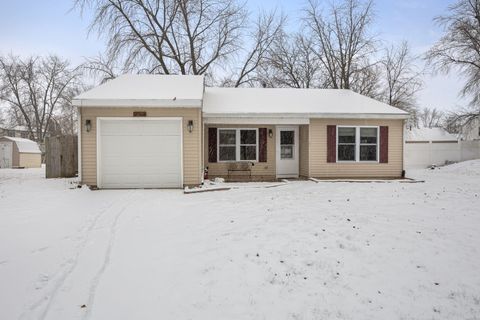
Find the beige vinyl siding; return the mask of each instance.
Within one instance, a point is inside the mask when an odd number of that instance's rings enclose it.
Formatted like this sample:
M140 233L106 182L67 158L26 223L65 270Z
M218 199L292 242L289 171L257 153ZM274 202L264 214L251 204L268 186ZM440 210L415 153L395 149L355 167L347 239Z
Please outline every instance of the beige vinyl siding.
M80 108L82 122L81 131L81 143L82 183L89 185L97 185L96 127L97 117L132 117L134 111L143 111L147 112L147 117L183 117L183 176L185 185L196 185L200 184L202 180L201 167L201 110L197 108L132 108L119 107L101 108L87 107L89 108ZM187 125L189 120L193 120L194 126L192 133L188 132ZM92 126L90 132L86 132L85 122L89 118Z
M309 126L307 125L301 125L299 128L299 151L300 155L299 162L299 172L300 176L304 177L308 177L309 175Z
M276 166L275 168L276 155L275 151L276 147L275 138L276 140L275 126L269 125L205 125L204 142L204 160L205 164L209 169L209 178L214 179L212 178L219 177L228 178L228 169L232 162L226 162L208 163L208 127L223 128L267 128L267 162L254 162L255 164L252 168L252 180L272 180L276 179ZM272 130L273 136L271 139L268 134L269 130Z
M19 165L20 167L31 168L37 168L41 167L41 154L37 153L19 153Z
M309 165L311 177L326 178L387 178L400 177L403 169L403 120L363 119L311 119L309 131L310 150ZM363 163L359 162L349 163L327 163L327 125L378 126L389 126L389 136L388 163Z

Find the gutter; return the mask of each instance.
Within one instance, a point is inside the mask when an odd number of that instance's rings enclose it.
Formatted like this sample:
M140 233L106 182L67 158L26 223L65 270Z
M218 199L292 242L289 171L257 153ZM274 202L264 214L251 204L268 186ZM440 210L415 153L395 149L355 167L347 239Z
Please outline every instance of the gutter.
M180 108L193 107L202 108L202 99L72 99L72 105L78 107L145 107L178 107Z
M255 113L210 113L204 112L203 115L205 119L226 118L236 118L241 119L248 118L261 119L268 118L293 119L291 118L304 119L318 118L329 119L333 118L350 119L408 119L410 115L401 113L261 113L263 114Z

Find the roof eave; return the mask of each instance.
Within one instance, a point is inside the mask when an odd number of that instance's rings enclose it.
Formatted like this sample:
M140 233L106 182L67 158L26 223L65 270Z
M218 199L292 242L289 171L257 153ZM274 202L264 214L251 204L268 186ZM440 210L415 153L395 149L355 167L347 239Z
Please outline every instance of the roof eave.
M78 107L191 107L200 108L202 105L202 99L134 99L72 99L72 105Z
M405 113L212 113L204 112L202 117L209 118L225 118L229 117L234 118L250 118L254 117L259 118L305 118L309 119L314 118L330 118L353 119L408 119L409 115Z

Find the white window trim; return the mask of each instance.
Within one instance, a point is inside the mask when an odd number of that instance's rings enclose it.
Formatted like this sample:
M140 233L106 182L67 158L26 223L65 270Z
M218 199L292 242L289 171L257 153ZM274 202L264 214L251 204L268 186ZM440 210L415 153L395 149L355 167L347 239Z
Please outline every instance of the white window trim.
M336 162L339 163L379 163L379 159L380 141L381 137L380 136L380 126L369 126L347 125L336 125ZM355 128L355 160L338 160L338 149L339 139L338 130L340 128ZM377 130L376 156L376 160L372 161L373 160L366 160L360 161L360 128L376 128ZM367 143L363 145L368 145Z
M254 163L258 162L259 156L259 129L257 128L217 128L217 162L227 162L225 163L232 162L254 162ZM223 130L232 130L236 131L236 141L235 145L236 149L236 160L220 160L220 131ZM240 160L240 140L241 142L240 131L243 130L251 130L251 131L255 130L256 132L256 159L254 160ZM248 144L245 146L249 146Z

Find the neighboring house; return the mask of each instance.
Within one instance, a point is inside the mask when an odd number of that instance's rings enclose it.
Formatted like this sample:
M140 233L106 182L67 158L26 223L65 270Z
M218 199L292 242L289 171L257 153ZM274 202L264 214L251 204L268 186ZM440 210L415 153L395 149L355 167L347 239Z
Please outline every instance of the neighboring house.
M37 143L31 140L22 138L5 136L0 138L0 168L36 168L41 167L41 152Z
M205 88L203 76L143 75L124 75L75 97L73 103L79 110L79 167L82 183L103 188L141 188L178 187L201 184L206 167L210 178L223 177L232 180L274 180L278 178L314 177L321 178L397 178L403 175L403 139L404 121L409 116L406 112L348 90L245 88Z
M10 128L4 127L0 127L0 136L16 137L28 139L29 137L29 132L27 128L23 126L17 126Z

